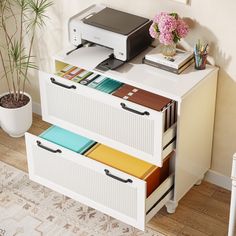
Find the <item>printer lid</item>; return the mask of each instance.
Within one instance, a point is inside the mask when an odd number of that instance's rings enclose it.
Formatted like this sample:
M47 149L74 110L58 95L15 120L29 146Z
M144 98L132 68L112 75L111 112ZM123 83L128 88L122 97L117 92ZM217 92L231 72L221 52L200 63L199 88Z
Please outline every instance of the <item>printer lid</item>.
M124 35L128 35L129 34L133 31L138 28L142 25L149 21L149 19L131 14L120 11L110 8L107 7L105 8L99 12L91 16L84 19L83 22L90 25L117 33Z

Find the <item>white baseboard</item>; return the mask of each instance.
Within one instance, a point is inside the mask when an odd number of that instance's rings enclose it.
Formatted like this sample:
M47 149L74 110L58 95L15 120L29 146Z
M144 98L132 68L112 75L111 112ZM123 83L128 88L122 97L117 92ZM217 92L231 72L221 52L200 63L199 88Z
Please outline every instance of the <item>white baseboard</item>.
M220 173L213 170L209 170L206 174L205 177L205 181L209 182L216 185L226 189L229 190L231 190L232 183L231 178Z
M33 113L35 113L39 115L43 114L41 112L41 104L34 102L33 101L32 107Z

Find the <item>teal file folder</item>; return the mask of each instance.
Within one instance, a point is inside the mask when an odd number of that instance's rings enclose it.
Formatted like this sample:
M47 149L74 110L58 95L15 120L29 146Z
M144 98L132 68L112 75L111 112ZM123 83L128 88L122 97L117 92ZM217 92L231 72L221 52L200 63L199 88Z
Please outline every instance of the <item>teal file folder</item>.
M96 87L96 89L106 93L111 93L118 89L121 85L122 85L124 84L118 81L113 80L113 79L108 78L106 79Z
M42 138L49 141L54 143L71 150L78 153L82 153L81 154L88 150L91 146L93 146L96 142L80 135L74 133L61 128L56 126L51 126L50 128L43 132L40 136Z

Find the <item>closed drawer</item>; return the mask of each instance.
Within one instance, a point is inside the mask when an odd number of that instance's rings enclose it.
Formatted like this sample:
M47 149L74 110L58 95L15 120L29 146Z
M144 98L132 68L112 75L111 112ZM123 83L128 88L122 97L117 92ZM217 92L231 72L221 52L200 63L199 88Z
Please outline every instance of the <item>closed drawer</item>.
M175 125L171 126L167 131L164 131L165 112L159 112L151 109L122 99L87 87L54 75L40 72L40 89L43 119L53 124L60 126L73 132L79 133L94 140L154 164L158 166L162 166L163 160L175 147L174 139L176 129Z
M26 142L29 173L30 178L35 181L72 198L82 203L90 206L111 216L127 223L144 231L146 221L156 214L159 209L164 206L167 201L171 199L173 192L173 187L174 175L170 176L146 199L146 182L101 163L64 148L58 145L45 140L33 135L26 133Z

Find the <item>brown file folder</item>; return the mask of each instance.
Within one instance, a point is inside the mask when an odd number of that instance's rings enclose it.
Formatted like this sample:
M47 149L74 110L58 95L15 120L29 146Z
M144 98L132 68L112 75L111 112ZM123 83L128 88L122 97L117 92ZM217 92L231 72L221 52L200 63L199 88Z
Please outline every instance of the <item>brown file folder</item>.
M115 96L120 97L124 99L155 110L160 111L169 104L172 100L168 98L149 92L126 84L122 86L112 94Z

